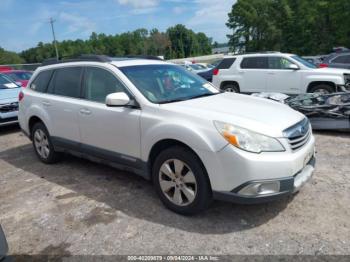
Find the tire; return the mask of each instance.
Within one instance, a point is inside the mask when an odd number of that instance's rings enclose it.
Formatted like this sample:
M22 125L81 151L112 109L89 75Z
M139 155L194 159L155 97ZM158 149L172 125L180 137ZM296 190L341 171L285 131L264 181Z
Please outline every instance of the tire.
M222 90L226 92L237 93L239 93L240 92L239 87L237 83L227 83L223 85Z
M210 205L212 198L212 194L209 180L206 171L199 158L192 152L184 147L178 146L174 146L163 151L158 155L154 162L152 170L152 177L155 188L161 200L166 207L175 212L182 215L194 215L204 210Z
M312 93L316 93L329 94L335 92L334 87L331 86L326 84L320 84L315 86L311 88L310 87L310 92Z
M34 149L35 152L38 158L43 162L47 164L50 164L58 162L61 158L61 154L57 152L55 152L51 139L46 127L45 126L42 122L39 122L35 124L34 125L31 132L32 136L32 141Z

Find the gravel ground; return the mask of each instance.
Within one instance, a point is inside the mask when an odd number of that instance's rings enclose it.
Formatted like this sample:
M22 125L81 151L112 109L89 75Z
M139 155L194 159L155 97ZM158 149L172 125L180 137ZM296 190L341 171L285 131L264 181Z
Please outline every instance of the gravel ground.
M7 127L0 130L0 220L8 239L11 254L75 255L146 254L280 254L288 255L301 254L311 255L318 254L350 254L350 135L343 133L317 133L317 166L312 180L297 195L273 203L258 205L244 206L221 202L214 202L211 208L204 213L193 217L183 217L165 209L156 195L150 183L135 175L67 155L60 164L50 165L41 164L35 156L29 140L19 132L18 127Z

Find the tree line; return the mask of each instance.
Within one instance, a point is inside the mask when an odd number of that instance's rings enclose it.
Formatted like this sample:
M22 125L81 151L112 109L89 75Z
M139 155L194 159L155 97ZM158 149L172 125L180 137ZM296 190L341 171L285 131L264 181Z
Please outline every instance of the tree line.
M350 47L350 0L239 0L233 5L229 15L229 19L226 25L234 32L228 36L229 40L229 44L233 51L239 52L274 51L290 52L302 55L314 55L328 53L333 47L338 46Z
M93 32L88 40L66 40L57 42L60 57L75 57L81 54L102 54L110 56L137 55L146 55L165 56L166 59L179 58L211 54L211 45L212 39L208 37L203 33L196 33L190 29L188 29L183 25L179 24L169 28L165 32L161 32L157 29L153 29L149 31L145 29L138 29L134 31L114 35L98 34ZM45 59L55 57L55 50L52 43L45 43L39 42L37 46L23 51L18 54L0 49L0 64L8 64L21 62L34 63L40 63ZM5 56L1 55L2 50L8 55Z

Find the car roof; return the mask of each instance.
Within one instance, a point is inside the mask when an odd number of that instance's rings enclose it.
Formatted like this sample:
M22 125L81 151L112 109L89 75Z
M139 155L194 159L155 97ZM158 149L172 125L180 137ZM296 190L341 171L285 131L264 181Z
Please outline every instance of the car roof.
M112 58L111 61L106 62L90 61L69 61L58 63L46 65L41 65L43 66L38 67L39 71L46 70L44 69L49 69L62 68L72 66L77 66L96 65L111 64L117 67L137 66L140 65L149 65L166 64L173 65L173 63L166 62L162 60L145 59L131 58Z
M267 56L274 56L278 55L285 56L293 56L296 54L289 53L271 52L265 52L267 53L262 52L260 53L247 53L231 55L224 56L224 59L227 58L247 57Z
M19 72L17 73L26 72L32 72L28 70L5 70L7 71L2 71L0 72L5 74L8 73L14 73Z

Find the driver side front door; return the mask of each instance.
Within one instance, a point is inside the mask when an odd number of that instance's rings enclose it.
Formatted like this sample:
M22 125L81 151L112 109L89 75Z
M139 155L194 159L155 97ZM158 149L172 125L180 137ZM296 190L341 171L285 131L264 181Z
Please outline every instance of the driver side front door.
M79 124L81 136L82 149L92 155L120 164L136 168L140 165L140 120L141 110L125 106L119 107L108 107L105 103L106 96L111 93L120 92L124 92L130 96L129 92L115 74L103 68L95 67L86 67L84 74L84 87L83 96L78 113L79 117Z

